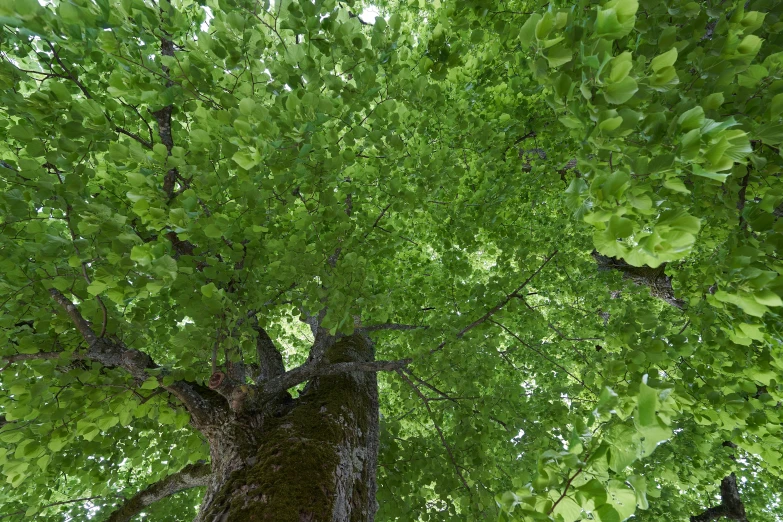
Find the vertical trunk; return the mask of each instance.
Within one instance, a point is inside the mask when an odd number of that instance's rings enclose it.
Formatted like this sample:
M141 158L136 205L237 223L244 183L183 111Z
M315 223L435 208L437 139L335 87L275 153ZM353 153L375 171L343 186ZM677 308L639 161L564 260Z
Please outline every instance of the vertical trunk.
M304 392L295 400L283 398L267 412L248 418L228 419L225 427L209 435L212 451L213 483L208 487L197 522L234 522L257 521L292 522L370 522L374 520L378 439L378 403L376 374L368 372L317 378L309 382ZM338 339L325 353L329 362L365 361L373 359L372 347L369 341L359 335Z

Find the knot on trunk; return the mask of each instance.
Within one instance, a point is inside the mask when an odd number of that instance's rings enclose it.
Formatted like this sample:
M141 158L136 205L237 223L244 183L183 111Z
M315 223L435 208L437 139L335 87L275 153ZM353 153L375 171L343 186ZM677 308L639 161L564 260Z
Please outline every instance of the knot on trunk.
M229 377L227 374L221 371L217 371L209 378L208 387L223 396L228 402L232 410L237 413L241 413L247 409L249 403L248 399L250 395L253 395L254 389L247 385L238 382Z
M208 383L208 387L224 396L230 395L235 386L232 380L227 375L227 374L221 371L216 371L211 376Z

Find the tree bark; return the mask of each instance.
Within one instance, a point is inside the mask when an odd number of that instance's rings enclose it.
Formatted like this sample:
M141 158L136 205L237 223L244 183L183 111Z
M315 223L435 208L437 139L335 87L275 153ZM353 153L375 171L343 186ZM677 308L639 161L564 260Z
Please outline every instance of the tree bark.
M376 509L376 476L379 427L377 379L375 371L357 371L317 377L311 380L297 399L291 399L287 393L268 403L261 411L228 414L223 423L204 431L211 444L212 475L196 522L232 522L261 521L288 522L373 522ZM373 344L363 335L358 333L335 341L324 353L328 363L364 362L373 360Z
M617 270L622 273L625 279L629 279L639 286L644 286L648 287L652 296L663 300L672 306L682 309L685 303L681 300L675 297L672 285L672 279L665 274L665 263L656 268L646 267L648 266L636 267L631 265L623 260L604 256L593 250L592 255L598 266L599 270Z
M729 520L733 520L737 522L748 522L743 502L742 502L737 485L736 475L733 473L722 479L720 488L722 501L720 505L709 508L700 514L690 517L690 522L710 522L724 517Z

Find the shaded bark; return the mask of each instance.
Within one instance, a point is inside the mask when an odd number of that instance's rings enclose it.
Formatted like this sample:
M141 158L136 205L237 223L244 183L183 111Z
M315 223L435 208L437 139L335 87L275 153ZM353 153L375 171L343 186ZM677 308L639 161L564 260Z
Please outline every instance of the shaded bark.
M378 411L377 378L372 364L373 350L370 341L360 333L331 342L324 355L330 367L357 370L316 376L310 380L302 394L295 400L286 395L265 402L263 409L248 414L234 413L221 424L204 431L211 445L212 475L197 520L201 522L230 522L261 521L288 522L370 522L374 519L378 441Z
M666 275L665 270L666 265L665 263L656 268L646 267L648 266L636 267L631 265L623 260L604 256L596 251L592 251L592 256L596 260L599 270L616 270L622 273L624 279L629 279L639 286L644 286L648 287L652 296L663 300L671 305L681 309L685 303L681 300L675 297L672 285L672 278Z
M737 482L736 475L733 473L721 481L720 489L722 502L717 506L711 507L700 514L690 517L690 522L710 522L724 517L727 519L739 522L748 522L744 506L737 487Z
M255 377L256 382L266 381L284 373L285 371L282 355L276 347L266 330L256 324L254 328L257 334L256 343L256 348L258 364L258 373Z

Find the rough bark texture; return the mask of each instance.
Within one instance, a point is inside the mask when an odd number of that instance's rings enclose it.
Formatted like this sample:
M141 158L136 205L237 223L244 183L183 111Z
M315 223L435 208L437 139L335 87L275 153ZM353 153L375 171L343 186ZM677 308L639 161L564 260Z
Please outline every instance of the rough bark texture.
M690 522L710 522L724 517L729 520L733 520L739 522L748 522L743 502L741 500L737 486L736 475L733 473L722 480L720 488L722 501L720 505L712 507L706 510L699 515L691 516Z
M270 403L263 411L245 415L230 414L223 424L205 432L210 441L213 473L197 522L235 522L258 521L289 522L370 522L374 519L378 441L378 413L377 380L375 372L352 372L317 377L309 381L303 393L295 400L286 396ZM332 343L324 354L329 363L369 361L373 358L372 345L363 335L357 334Z
M604 256L593 250L592 255L598 265L599 270L616 270L620 271L625 279L629 279L638 285L648 287L652 296L663 300L675 307L680 308L684 307L684 302L675 297L672 285L672 279L665 274L665 263L656 268L646 267L648 266L637 267L630 265L623 260Z

